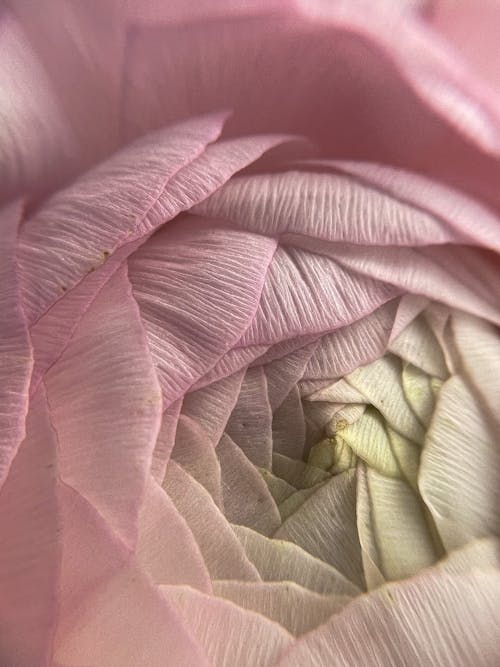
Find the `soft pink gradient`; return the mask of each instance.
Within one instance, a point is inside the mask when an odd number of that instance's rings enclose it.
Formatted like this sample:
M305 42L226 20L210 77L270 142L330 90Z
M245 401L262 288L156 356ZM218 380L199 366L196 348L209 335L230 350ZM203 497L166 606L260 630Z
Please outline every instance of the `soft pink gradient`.
M5 2L0 11L0 146L1 166L0 325L0 663L10 667L116 667L404 664L474 665L500 660L492 628L498 621L499 456L489 437L498 429L500 288L500 126L498 65L500 50L488 31L500 12L494 2L453 8L450 3L335 1L170 2L123 0L82 3L49 0L45 3ZM433 425L420 485L433 517L464 523L455 555L412 577L363 595L365 556L352 520L360 494L354 472L341 473L337 487L325 485L284 522L257 466L270 473L273 450L297 477L304 451L305 421L301 399L382 355L432 301L441 303L429 315L435 337L455 336L457 357L446 361L464 380L448 384L441 406L452 425L453 443ZM433 492L456 484L457 502ZM285 557L279 543L263 536L295 540ZM464 311L451 325L445 309ZM309 528L321 516L321 540ZM421 438L413 416L408 437ZM460 34L465 23L473 36L466 44ZM449 470L433 462L451 459ZM275 563L287 583L276 580ZM469 407L459 422L457 409Z

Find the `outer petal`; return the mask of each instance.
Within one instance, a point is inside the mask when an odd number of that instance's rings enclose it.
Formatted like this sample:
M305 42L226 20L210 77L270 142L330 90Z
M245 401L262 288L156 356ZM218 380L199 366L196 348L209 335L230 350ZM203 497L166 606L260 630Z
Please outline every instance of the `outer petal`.
M173 25L139 26L130 35L127 52L125 95L126 118L130 131L158 126L176 119L218 108L231 108L236 111L227 131L237 135L249 131L291 131L312 136L327 154L406 166L418 170L465 181L471 189L483 191L493 198L498 163L476 149L497 154L500 145L496 104L425 25L386 8L388 3L329 3L314 1L301 3L298 11L291 8L258 16L195 21Z
M214 583L215 595L232 601L240 607L257 612L272 620L276 621L294 635L301 635L314 628L327 620L329 616L339 611L351 599L346 596L323 596L308 590L290 582L268 583L218 581Z
M58 473L57 467L56 438L50 423L45 393L42 387L32 401L27 424L27 434L11 467L9 475L0 493L0 532L2 536L2 548L0 552L0 659L3 664L15 667L30 665L49 666L52 644L57 617L59 599L59 573L62 549L61 530L61 518L56 490Z
M26 323L21 303L17 272L15 251L17 236L17 228L20 215L20 205L13 205L0 212L1 237L0 242L0 282L2 286L0 301L0 354L2 359L0 370L0 488L7 474L18 447L25 434L25 419L28 407L28 391L33 362L31 346L28 335Z
M219 136L224 119L222 113L172 127L138 141L49 199L35 215L24 223L20 241L20 263L22 270L23 290L30 322L34 322L61 296L64 290L73 287L90 271L101 265L111 253L124 243L132 239L146 216L150 223L149 231L167 219L162 216L163 199L173 195L167 190L169 181L179 169L200 155L208 143Z
M51 179L59 179L75 150L75 139L67 119L58 104L54 89L42 64L16 19L2 8L0 16L0 87L2 94L0 105L0 199L3 200L26 191L43 189Z
M466 60L474 75L485 84L491 86L491 91L500 94L500 55L498 51L496 28L500 19L500 8L498 0L480 0L476 2L469 0L458 2L451 0L433 0L431 10L428 14L430 24L455 46L460 56Z
M361 596L328 622L300 640L286 651L277 663L281 667L300 667L310 664L320 667L337 667L349 665L406 666L421 664L448 667L459 665L496 665L500 657L497 634L497 628L500 621L497 600L500 593L500 575L496 570L476 571L463 575L450 575L433 568L407 581L387 586L367 596Z
M55 660L67 666L120 667L128 662L141 667L163 666L166 653L172 656L175 663L189 667L193 664L207 666L206 659L177 612L160 594L149 578L133 563L130 552L91 505L80 495L67 486L62 484L61 491L65 536L61 578L61 610L58 629L55 639Z
M161 394L139 316L124 268L108 283L75 330L71 341L60 359L47 374L46 380L51 417L61 445L60 456L61 478L92 503L128 545L134 543L137 529L137 515L151 464L152 454L161 419Z

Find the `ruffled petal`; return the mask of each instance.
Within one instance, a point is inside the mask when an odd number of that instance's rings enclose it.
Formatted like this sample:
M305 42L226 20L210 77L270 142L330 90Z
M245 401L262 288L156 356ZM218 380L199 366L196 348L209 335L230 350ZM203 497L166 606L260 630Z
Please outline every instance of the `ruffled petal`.
M125 269L121 269L107 284L79 324L62 356L46 375L47 392L51 417L60 445L60 472L62 479L91 502L127 544L134 545L137 528L137 516L151 464L152 454L161 419L161 394L137 308L132 296Z
M361 596L319 628L300 639L284 653L277 663L280 667L300 667L310 664L320 667L338 667L346 665L374 664L378 665L423 664L451 667L455 665L496 664L500 657L496 628L500 620L497 601L500 591L500 575L493 569L471 571L466 574L455 575L432 569L401 583L389 585L367 596Z
M286 581L292 581L309 590L322 594L329 594L343 596L355 596L361 591L340 572L329 564L315 557L299 546L291 542L277 539L270 539L248 528L241 526L234 526L233 530L243 546L248 557L257 569L263 581L273 582Z
M253 464L270 470L273 444L272 439L272 413L268 398L266 377L261 367L248 369L242 382L239 396L226 427L226 432L242 450L246 456Z
M150 478L146 487L146 493L139 517L139 531L136 555L138 566L157 584L189 585L208 594L212 591L211 581L199 548L186 522L175 507L172 501L155 480Z
M0 299L0 352L2 359L0 370L0 487L6 478L11 463L25 434L25 420L28 407L29 384L33 365L33 355L25 318L21 303L15 252L17 237L17 229L21 214L21 208L18 203L0 211L1 238L0 243L0 280L2 287Z
M419 176L398 170L361 163L327 162L304 162L302 171L287 171L279 174L253 175L235 178L208 199L194 208L194 213L225 220L243 229L271 235L291 235L308 236L318 240L368 245L417 246L448 243L470 243L500 249L499 220L488 208L456 191ZM316 166L318 170L324 165L325 172L311 172ZM478 222L472 229L470 224L471 218Z
M240 233L229 229L212 226L205 221L186 219L170 225L147 242L130 260L130 276L157 369L167 405L182 395L219 360L222 355L240 338L254 314L259 300L267 268L275 251L276 241L260 236Z
M478 398L474 395L460 376L454 376L447 381L440 390L434 415L428 432L422 456L419 477L420 492L432 515L445 548L449 550L465 545L469 540L500 533L500 495L498 481L500 477L500 455L495 434L484 417Z
M200 155L208 143L218 138L225 117L221 113L186 122L146 137L120 152L51 198L29 219L24 223L20 239L19 250L23 292L30 323L35 322L67 289L75 286L83 277L106 261L107 257L125 243L132 241L141 227L143 235L168 219L163 210L166 204L176 193L169 190L169 182L178 170Z
M244 609L223 599L206 595L187 587L171 587L162 586L161 590L167 599L176 605L191 630L204 649L212 665L237 665L243 667L253 667L257 665L264 667L272 667L280 653L291 643L292 637L283 627L261 615ZM241 637L245 637L244 643Z
M290 582L263 583L224 581L215 581L214 586L215 595L231 601L245 609L254 611L280 624L292 634L298 636L310 631L339 611L352 599L347 596L326 596L315 593Z
M356 524L355 496L356 492L356 479L354 471L348 471L333 478L322 486L289 517L274 536L279 539L287 539L297 544L313 555L332 565L340 571L356 585L364 587L361 563L361 556Z
M0 529L3 547L0 551L0 590L1 658L3 663L14 666L42 664L49 664L59 607L59 576L62 548L62 522L57 491L58 468L57 463L57 440L50 423L45 392L42 387L32 399L26 429L26 435L12 464L9 475L0 492Z
M180 513L185 519L197 542L211 577L215 579L260 580L257 569L250 562L227 521L203 486L193 479L176 462L170 461L163 487L169 495Z

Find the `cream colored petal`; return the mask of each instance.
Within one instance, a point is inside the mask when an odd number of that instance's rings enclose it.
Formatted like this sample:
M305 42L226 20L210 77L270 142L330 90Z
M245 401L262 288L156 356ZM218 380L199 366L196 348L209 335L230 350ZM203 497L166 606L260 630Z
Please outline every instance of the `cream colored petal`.
M405 400L401 379L401 361L394 356L388 355L366 366L358 368L346 378L348 382L362 393L379 411L387 420L392 427L403 435L418 443L423 442L424 436L424 430Z
M500 533L500 452L497 441L485 418L477 399L460 376L454 376L443 385L422 453L419 486L423 498L433 516L445 548L454 549L464 545L472 539Z
M432 330L422 316L420 316L411 322L391 344L388 349L405 361L412 364L426 373L432 375L445 379L448 377L448 371L443 353L439 343Z

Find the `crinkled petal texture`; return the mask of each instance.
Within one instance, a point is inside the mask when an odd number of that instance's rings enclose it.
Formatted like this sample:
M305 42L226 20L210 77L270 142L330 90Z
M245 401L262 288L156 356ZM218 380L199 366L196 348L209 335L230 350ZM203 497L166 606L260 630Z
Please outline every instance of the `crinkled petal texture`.
M2 196L26 190L45 191L111 153L132 137L185 118L222 109L235 110L227 129L227 135L281 131L305 134L318 143L326 156L386 162L419 170L457 183L498 203L498 99L491 87L484 87L475 73L420 18L419 8L426 8L425 0L388 1L254 0L245 3L142 0L105 0L99 3L68 3L63 0L51 0L42 7L6 0L8 8L0 18L1 80L4 93L0 102L3 131L0 150L7 155L8 171L2 181ZM489 48L488 62L494 61Z
M15 2L0 24L1 78L11 96L4 115L11 127L0 147L9 157L5 193L28 192L29 205L12 204L2 210L0 363L0 534L0 663L12 666L106 667L336 665L494 665L499 663L500 526L499 381L500 337L500 220L497 214L500 137L500 118L491 98L417 16L421 2L351 2L145 3L104 1L100 10L53 0L45 14ZM68 177L130 138L134 142L47 198L32 199L59 182L46 166L55 162ZM321 145L314 158L289 140L293 131ZM91 129L80 114L96 96L96 122ZM51 47L48 37L59 14L66 28ZM43 92L37 105L22 103L29 87ZM66 163L60 153L68 136L73 143ZM100 31L112 25L106 45Z

